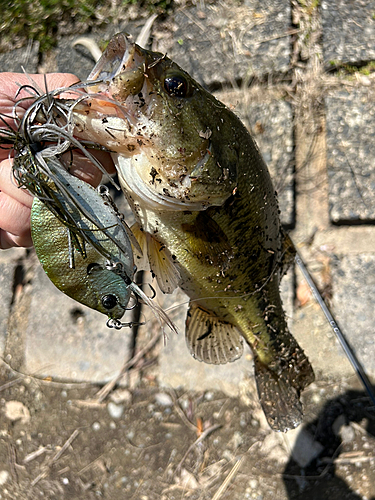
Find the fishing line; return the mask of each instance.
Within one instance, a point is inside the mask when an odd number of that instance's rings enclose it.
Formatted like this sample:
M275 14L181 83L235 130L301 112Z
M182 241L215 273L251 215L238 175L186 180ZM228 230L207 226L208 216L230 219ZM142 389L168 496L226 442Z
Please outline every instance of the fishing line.
M375 405L375 397L371 383L369 380L361 363L356 356L349 342L335 320L318 289L313 279L303 261L298 251L295 256L295 260L311 290L315 298L322 310L334 333L338 339L345 353L352 365L368 394L373 404Z
M274 265L271 272L260 287L253 291L236 296L211 296L207 296L197 299L190 299L182 303L171 306L164 310L170 311L189 303L200 302L198 301L211 299L218 300L216 299L235 300L242 299L253 296L258 293L262 291L263 289L276 274L280 269L285 271L282 272L282 276L284 276L289 268L289 262L286 271L284 268L285 266L282 261L284 256L290 250L289 246L286 250L284 250L280 258ZM225 290L218 290L218 293L225 293ZM294 246L291 241L292 248L294 253Z

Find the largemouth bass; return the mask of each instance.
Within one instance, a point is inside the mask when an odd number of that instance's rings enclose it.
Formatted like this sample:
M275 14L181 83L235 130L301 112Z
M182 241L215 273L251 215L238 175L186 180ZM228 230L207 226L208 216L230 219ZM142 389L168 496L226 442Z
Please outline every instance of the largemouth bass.
M125 34L118 34L113 38L88 79L103 81L88 88L89 96L74 107L75 132L79 137L97 142L112 151L123 190L134 212L137 222L134 232L147 253L152 270L162 291L170 294L178 285L191 299L186 321L186 342L195 359L209 363L225 363L236 359L243 353L242 338L250 346L253 353L258 394L268 422L273 429L283 431L296 427L302 420L301 391L314 380L313 370L303 351L289 332L279 293L280 280L293 254L293 246L281 229L277 199L267 168L251 136L239 119L165 55L145 50L134 44Z

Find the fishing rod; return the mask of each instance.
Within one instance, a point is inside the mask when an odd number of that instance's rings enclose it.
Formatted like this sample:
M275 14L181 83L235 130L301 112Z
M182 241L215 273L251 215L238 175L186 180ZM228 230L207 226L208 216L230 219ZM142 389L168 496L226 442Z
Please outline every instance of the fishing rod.
M340 343L345 353L353 367L357 375L368 394L368 395L375 406L375 396L372 385L361 363L358 359L354 351L349 342L335 320L306 266L299 252L296 249L295 261L301 271L313 294L317 302L321 308L333 331Z

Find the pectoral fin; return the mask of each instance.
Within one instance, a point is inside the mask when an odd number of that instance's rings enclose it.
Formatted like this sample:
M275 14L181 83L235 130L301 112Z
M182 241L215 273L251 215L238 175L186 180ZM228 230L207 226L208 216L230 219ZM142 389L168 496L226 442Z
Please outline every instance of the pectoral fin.
M159 287L162 292L168 294L172 293L177 287L180 279L180 275L169 252L166 247L153 238L148 232L147 235L147 250L151 271L155 276Z
M147 257L147 240L146 233L142 230L141 230L140 226L136 221L131 227L131 231L134 237L138 241L138 246L132 245L135 264L139 271L144 270L149 270L149 265ZM141 251L137 250L140 249Z
M243 350L242 338L236 327L229 323L225 322L213 314L197 306L191 304L187 313L186 326L186 342L192 356L196 359L211 364L223 364L234 361L242 356Z
M137 240L142 251L141 255L133 245L133 249L136 265L138 270L150 270L156 278L160 290L164 293L171 294L179 285L180 275L167 248L156 240L151 234L142 230L137 222L130 229Z

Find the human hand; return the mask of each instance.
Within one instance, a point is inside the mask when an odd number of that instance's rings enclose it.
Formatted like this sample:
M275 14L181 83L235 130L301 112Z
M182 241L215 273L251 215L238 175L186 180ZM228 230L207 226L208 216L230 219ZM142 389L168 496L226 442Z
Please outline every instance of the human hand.
M13 152L10 145L8 149L4 148L0 149L0 249L7 249L15 246L28 247L32 246L30 227L30 215L33 198L26 190L18 187L12 173ZM23 89L15 99L15 97L20 85L31 84L26 74L12 73L0 73L0 115L8 125L14 127L14 123L11 117L15 101L29 96ZM102 173L86 158L78 153L73 156L73 162L69 172L94 186L100 184ZM44 91L46 75L47 88L50 90L69 86L80 81L75 75L60 73L29 75ZM100 151L93 153L101 163L105 164L109 174L114 172L113 164L108 154ZM17 107L17 116L21 117L23 113L32 103L34 99L30 98L20 103ZM0 128L5 128L5 123L0 122Z

